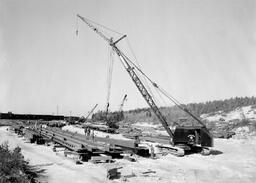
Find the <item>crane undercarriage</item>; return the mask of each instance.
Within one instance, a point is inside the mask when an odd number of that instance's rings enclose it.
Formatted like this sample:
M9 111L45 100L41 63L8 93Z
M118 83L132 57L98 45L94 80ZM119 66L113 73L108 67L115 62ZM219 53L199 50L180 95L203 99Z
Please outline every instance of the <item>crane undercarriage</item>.
M173 132L173 138L171 143L170 141L170 137L168 136L157 136L159 137L145 136L139 138L142 140L148 142L153 142L157 143L156 147L163 150L165 149L169 151L168 152L177 156L184 156L185 154L196 153L200 153L203 155L209 155L210 151L209 147L213 147L213 140L210 135L207 129L205 131L205 128L200 126L194 127L189 126L187 127L176 127L174 131Z

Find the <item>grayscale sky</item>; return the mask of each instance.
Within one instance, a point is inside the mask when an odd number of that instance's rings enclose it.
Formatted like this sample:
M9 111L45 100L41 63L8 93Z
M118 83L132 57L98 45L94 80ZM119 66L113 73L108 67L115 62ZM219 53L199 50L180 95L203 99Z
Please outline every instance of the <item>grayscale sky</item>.
M71 111L75 115L85 115L97 102L101 110L105 105L107 88L108 50L107 44L81 21L78 22L79 36L75 34L77 13L128 35L129 41L142 69L155 81L183 103L197 102L241 96L255 96L256 88L256 11L255 0L125 0L4 0L0 0L0 112L12 111L16 113L38 113L49 114L56 113L56 106L59 105L59 113L66 115ZM117 58L115 57L110 103L112 111L118 108L125 93L129 96L125 105L124 110L147 106L129 77ZM126 42L124 39L120 46Z

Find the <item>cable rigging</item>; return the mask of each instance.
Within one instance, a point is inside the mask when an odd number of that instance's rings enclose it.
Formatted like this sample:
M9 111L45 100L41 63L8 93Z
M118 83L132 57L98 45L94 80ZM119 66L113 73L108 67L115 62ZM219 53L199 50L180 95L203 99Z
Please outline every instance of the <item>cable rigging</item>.
M137 62L137 65L128 58L124 53L119 50L116 46L117 43L124 38L127 38L127 36L119 32L100 24L87 18L82 17L79 15L76 16L81 19L83 21L94 31L105 40L109 43L109 44L117 53L120 56L124 59L122 62L123 66L127 69L133 69L130 71L126 70L130 73L128 74L137 73L136 76L139 79L145 80L149 81L154 88L161 93L170 100L177 106L192 117L202 125L205 126L199 119L195 116L186 108L185 108L183 104L178 101L178 100L168 93L157 84L157 83L150 79L148 75L147 75L141 70L136 57L129 43L129 40L127 39L128 46L134 57L136 62ZM118 41L113 42L113 39L107 37L97 28L92 24L94 24L102 28L122 36L122 37L117 40ZM146 82L143 83L144 86L142 86L147 88L147 92L151 93L150 94L150 96L155 102L156 100L152 91ZM134 78L134 82L138 82L136 80L138 79ZM143 78L139 77L139 72L142 77L143 75ZM125 64L125 61L128 65L128 68ZM145 97L146 101L148 100ZM144 95L143 92L142 95ZM129 67L133 66L130 68Z
M110 105L109 103L111 91L112 79L113 67L114 61L113 54L113 50L109 45L108 47L109 56L108 59L108 65L107 70L108 68L107 75L107 89L106 104L106 110L105 108L106 114L106 118L107 120L107 116L109 111L109 105Z

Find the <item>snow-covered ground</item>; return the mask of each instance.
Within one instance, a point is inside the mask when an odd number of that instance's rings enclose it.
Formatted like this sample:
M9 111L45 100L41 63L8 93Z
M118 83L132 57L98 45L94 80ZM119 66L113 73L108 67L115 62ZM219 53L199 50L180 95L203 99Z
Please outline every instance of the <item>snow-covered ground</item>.
M134 127L146 127L153 128L157 128L161 127L161 124L156 124L145 122L141 122L137 123L131 125Z
M256 182L256 138L252 137L245 139L216 139L212 155L208 156L203 156L199 154L194 154L183 157L176 157L171 155L163 156L156 160L138 157L137 162L130 162L126 160L118 160L114 163L106 164L99 164L85 163L81 165L77 165L70 159L66 158L59 152L53 152L49 146L31 144L26 142L23 138L19 138L16 134L6 130L8 127L0 127L0 143L8 140L11 147L20 146L25 157L25 159L29 159L32 165L41 165L46 171L47 176L44 180L44 182L55 183L78 183L86 182L90 183L115 182L125 182L123 176L128 175L127 182L146 183L176 183L187 183L185 182L194 183L214 182L219 183L252 183ZM106 172L109 167L124 167L120 170L122 178L111 181L106 178ZM143 172L150 170L157 172L153 173L143 174ZM133 174L134 176L129 176Z
M42 145L31 144L27 142L24 138L18 138L18 136L12 132L6 130L8 127L0 127L0 143L6 142L7 140L11 148L18 146L22 148L22 153L26 159L28 159L31 165L39 165L42 169L46 169L46 176L39 182L48 183L76 183L93 182L91 183L105 182L107 181L105 168L96 166L92 164L87 164L86 166L82 165L75 165L75 161L64 157L63 153L53 152L51 147Z
M240 107L235 110L234 110L230 112L226 113L222 111L219 111L214 114L205 114L201 115L201 118L205 119L209 121L220 121L220 120L228 122L229 121L237 119L240 120L244 119L244 118L252 120L256 120L256 107L248 106L244 106L246 107Z

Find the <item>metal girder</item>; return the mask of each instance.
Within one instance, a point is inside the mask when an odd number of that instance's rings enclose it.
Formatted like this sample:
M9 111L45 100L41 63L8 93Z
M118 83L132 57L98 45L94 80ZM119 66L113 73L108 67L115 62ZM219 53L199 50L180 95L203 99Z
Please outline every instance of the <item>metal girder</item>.
M62 145L63 146L74 151L80 151L82 150L94 153L102 152L102 153L106 152L111 153L122 153L128 150L130 150L136 153L140 151L144 152L148 149L146 149L142 147L138 147L138 141L136 140L123 140L107 138L99 137L93 137L80 134L62 130L57 128L51 128L49 127L45 128L40 127L36 128L31 128L26 130L26 134L34 134L38 136L52 140L52 141Z

